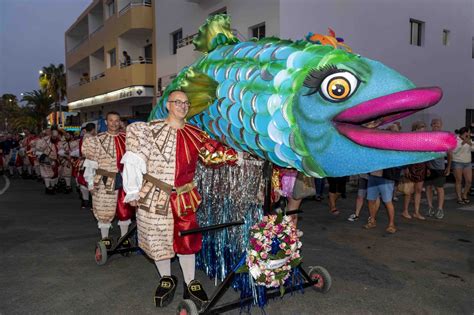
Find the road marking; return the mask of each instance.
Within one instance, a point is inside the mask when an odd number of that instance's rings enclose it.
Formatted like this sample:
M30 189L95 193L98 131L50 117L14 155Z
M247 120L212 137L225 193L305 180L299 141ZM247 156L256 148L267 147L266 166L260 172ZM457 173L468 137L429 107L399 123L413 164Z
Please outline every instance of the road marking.
M3 175L3 177L5 181L5 186L4 188L0 190L0 195L1 195L9 188L10 184L10 182L7 176L5 175Z

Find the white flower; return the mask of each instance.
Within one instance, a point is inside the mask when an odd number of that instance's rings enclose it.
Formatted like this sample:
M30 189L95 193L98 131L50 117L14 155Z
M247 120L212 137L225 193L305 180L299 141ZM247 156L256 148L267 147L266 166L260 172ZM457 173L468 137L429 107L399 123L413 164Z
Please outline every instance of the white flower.
M255 279L259 279L257 278L261 275L261 271L259 267L260 266L255 265L251 267L250 267L249 271L252 276Z

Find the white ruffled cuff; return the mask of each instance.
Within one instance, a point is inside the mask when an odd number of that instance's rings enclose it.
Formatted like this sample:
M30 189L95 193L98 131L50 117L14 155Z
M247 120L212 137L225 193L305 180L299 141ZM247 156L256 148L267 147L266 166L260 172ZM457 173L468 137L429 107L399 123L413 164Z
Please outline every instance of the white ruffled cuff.
M138 190L137 192L135 192L127 193L124 199L124 203L128 203L132 201L138 200L140 199Z
M133 152L129 151L127 151L122 158L121 161L122 164L128 164L132 165L136 168L144 175L147 171L147 167L145 161L137 154Z
M87 159L84 162L83 167L88 168L95 169L93 170L98 169L98 162Z

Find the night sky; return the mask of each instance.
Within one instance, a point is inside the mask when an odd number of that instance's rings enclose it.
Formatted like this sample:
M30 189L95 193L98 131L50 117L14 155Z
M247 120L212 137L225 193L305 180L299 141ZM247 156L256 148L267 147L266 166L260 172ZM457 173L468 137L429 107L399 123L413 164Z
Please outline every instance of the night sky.
M0 94L9 93L15 94L21 99L20 93L39 89L38 82L38 72L42 67L51 64L65 63L65 56L64 33L69 28L93 0L0 0Z

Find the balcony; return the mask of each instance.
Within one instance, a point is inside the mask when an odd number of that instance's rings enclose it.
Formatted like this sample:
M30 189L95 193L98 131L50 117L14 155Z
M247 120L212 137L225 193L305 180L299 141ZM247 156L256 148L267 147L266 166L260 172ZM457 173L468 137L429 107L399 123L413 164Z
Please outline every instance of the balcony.
M145 63L134 63L125 67L114 66L96 74L86 80L80 81L80 78L68 86L67 94L69 103L88 98L129 87L134 86L154 86L154 68L153 64Z
M132 8L134 7L138 7L142 6L151 7L152 5L151 0L123 0L118 2L118 6L119 16L123 15Z

